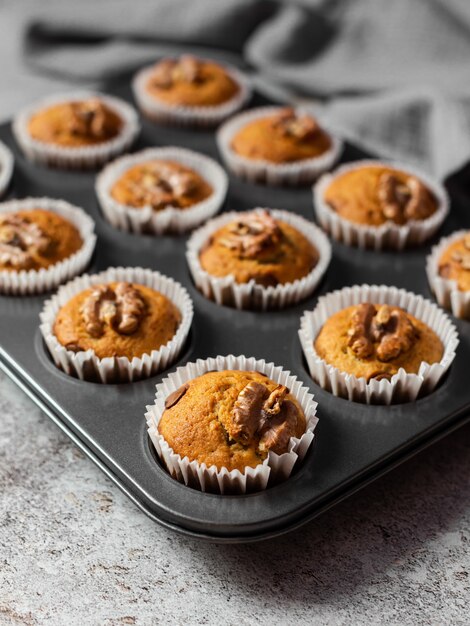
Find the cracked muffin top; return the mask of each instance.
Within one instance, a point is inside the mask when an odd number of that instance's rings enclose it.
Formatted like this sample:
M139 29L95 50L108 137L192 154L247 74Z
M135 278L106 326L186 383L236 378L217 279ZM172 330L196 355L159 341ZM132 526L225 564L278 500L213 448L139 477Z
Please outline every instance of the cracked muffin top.
M248 159L266 161L277 164L290 163L320 156L330 148L332 144L329 136L312 116L300 113L292 108L283 108L277 112L251 121L241 128L232 138L231 147L237 154Z
M193 169L176 162L164 160L154 159L133 166L126 170L119 179L115 182L110 191L111 196L119 203L136 208L150 206L155 212L170 207L182 209L188 208L208 198L213 192L211 185Z
M213 234L200 252L199 260L202 268L214 277L232 275L237 283L246 283L253 279L257 283L266 287L293 282L309 274L318 262L319 253L306 237L291 225L276 219L266 210L239 213L236 220L224 225Z
M361 303L341 310L328 319L320 331L314 342L314 347L318 355L325 361L339 370L367 380L376 379L390 379L401 367L408 373L418 373L422 362L432 363L439 362L443 354L443 345L436 333L425 324L401 308L384 304Z
M37 208L8 213L0 213L0 270L12 271L31 270L38 270L42 268L47 268L75 254L84 245L77 227L55 212Z
M236 469L243 472L246 467L254 467L264 461L270 451L281 454L287 451L291 437L301 437L306 428L306 418L300 405L285 386L278 384L259 372L251 371L226 370L207 373L188 382L166 398L165 410L158 426L159 431L175 453L208 466L215 465L219 470L224 467L230 471Z
M237 83L223 66L214 62L197 58L191 55L183 55L178 58L167 58L156 63L146 85L147 92L153 97L170 105L181 106L196 106L200 107L221 105L237 95L240 89Z
M181 322L181 314L178 308L163 294L144 285L121 282L114 282L107 284L96 285L75 295L59 310L54 324L53 331L59 343L67 349L76 352L92 349L98 358L115 357L126 357L130 359L151 353L169 342L175 334Z
M444 251L439 259L438 268L439 275L444 278L456 281L460 291L470 291L470 231L461 238L451 244Z
M336 175L324 192L324 200L340 217L358 224L376 226L392 222L398 225L403 225L412 220L423 220L429 218L438 208L437 200L432 192L419 178L406 172L385 166L365 165Z
M28 130L31 137L35 140L64 147L74 148L99 144L110 140L118 136L123 126L123 120L115 111L98 98L89 98L89 99L59 103L43 109L32 115L28 123Z

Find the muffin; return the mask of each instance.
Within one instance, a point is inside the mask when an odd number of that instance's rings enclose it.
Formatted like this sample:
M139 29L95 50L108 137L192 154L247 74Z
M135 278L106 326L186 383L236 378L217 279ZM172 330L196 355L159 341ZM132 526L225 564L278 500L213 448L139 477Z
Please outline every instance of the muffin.
M280 385L260 373L229 370L207 373L188 382L166 398L166 407L158 426L158 430L176 454L209 466L215 465L219 471L225 467L229 471L237 469L242 473L246 467L255 467L266 459L270 450L279 455L287 452L291 437L300 438L306 428L306 418L300 405L284 385Z
M451 310L455 316L464 319L470 319L470 231L462 230L442 239L433 249L427 260L426 268L429 282L439 304Z
M470 291L470 232L466 232L462 237L452 242L443 252L439 260L439 265L438 269L439 275L445 279L455 281L459 290L465 292Z
M199 489L224 493L238 493L265 488L269 480L278 481L288 477L298 459L302 459L311 443L317 420L315 416L316 404L306 388L293 376L272 364L245 357L219 356L181 367L158 385L155 404L148 408L147 419L151 440L159 456L173 477Z
M329 262L331 251L327 239L316 227L299 216L287 212L263 209L257 209L249 212L224 214L195 233L188 243L188 260L196 285L207 296L222 304L234 305L240 308L262 308L284 306L305 297L316 287Z
M79 93L50 98L20 112L13 122L13 131L18 142L28 158L37 162L53 166L76 169L96 167L129 148L138 133L139 127L137 115L128 104L116 98L92 93Z
M248 98L249 92L246 81L239 72L220 63L186 54L176 58L164 58L151 67L144 68L135 77L133 83L134 94L139 107L146 116L157 121L183 124L214 125L240 108Z
M14 163L14 159L12 154L10 150L4 143L0 141L0 197L4 195L8 188L13 173Z
M192 318L192 303L185 289L171 279L152 271L139 268L112 268L100 274L82 277L63 286L55 296L46 303L41 314L41 330L55 363L68 373L87 380L98 380L102 382L123 382L149 376L166 367L180 352L188 333Z
M241 114L230 120L218 131L218 145L225 162L238 175L256 182L266 182L272 184L304 184L312 181L323 171L332 166L340 152L340 142L321 127L317 120L308 112L290 107L265 107Z
M383 404L410 401L433 390L452 363L458 343L456 328L444 312L420 296L392 287L363 285L344 288L321 297L314 311L303 313L299 336L311 376L320 385L335 395L362 402Z
M17 200L0 204L0 291L7 293L37 293L54 287L82 271L90 260L95 246L94 223L82 210L64 201L45 198L30 198L23 200Z
M226 174L216 162L201 154L181 148L166 147L147 149L135 154L119 158L107 166L99 175L96 184L96 192L106 218L115 226L128 231L158 234L166 232L183 232L199 224L216 213L225 199L228 183Z
M322 225L337 239L348 244L379 248L385 246L399 248L407 244L420 243L431 236L441 224L447 212L448 201L444 189L421 175L401 167L386 163L371 161L364 161L341 167L335 172L324 176L315 186L315 205L317 216Z
M72 298L60 309L54 322L53 331L59 343L68 350L75 352L84 352L91 349L101 359L108 357L125 357L130 360L159 349L173 338L181 322L181 313L169 299L160 293L146 286L124 282L114 282L96 285L79 293Z
M443 353L443 345L436 333L425 324L401 308L383 304L361 303L341 310L328 319L315 340L314 347L319 357L341 371L369 381L373 378L377 380L390 379L402 368L409 373L418 373L422 362L433 363L440 361Z

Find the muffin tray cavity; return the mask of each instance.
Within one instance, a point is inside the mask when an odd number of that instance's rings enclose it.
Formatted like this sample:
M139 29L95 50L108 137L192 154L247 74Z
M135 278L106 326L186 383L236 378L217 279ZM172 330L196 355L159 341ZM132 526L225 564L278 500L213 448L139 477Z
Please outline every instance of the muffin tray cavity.
M281 534L311 519L446 433L468 421L470 394L468 367L470 362L470 321L454 320L460 336L457 356L444 380L433 393L412 403L385 406L367 405L336 398L311 381L297 335L303 311L314 309L318 296L351 284L392 284L433 299L426 279L425 258L439 237L470 225L470 200L466 194L452 194L451 211L442 229L427 246L401 252L364 251L333 242L333 261L314 296L286 310L267 312L238 311L207 300L193 285L185 257L187 236L157 236L134 234L117 230L104 220L94 191L95 173L51 170L29 163L15 144L9 124L0 127L0 137L14 152L16 163L10 197L45 196L64 199L85 209L96 220L98 241L89 272L94 273L110 266L139 266L154 269L179 281L189 292L195 307L192 329L178 362L167 371L199 358L230 354L251 356L273 362L296 375L315 394L319 421L314 442L305 459L288 480L260 492L242 496L224 496L204 493L178 483L161 467L147 435L146 406L154 402L155 386L166 374L134 383L105 385L79 381L57 369L48 353L39 330L39 313L47 296L0 296L0 366L143 511L161 524L188 535L223 542L245 542ZM231 176L225 210L244 210L259 206L288 210L314 220L311 187L297 189L268 187L243 181ZM214 132L160 126L144 120L142 133L135 149L154 146L175 145L199 151L219 160ZM128 80L104 90L132 102ZM368 156L348 144L342 157L344 162Z

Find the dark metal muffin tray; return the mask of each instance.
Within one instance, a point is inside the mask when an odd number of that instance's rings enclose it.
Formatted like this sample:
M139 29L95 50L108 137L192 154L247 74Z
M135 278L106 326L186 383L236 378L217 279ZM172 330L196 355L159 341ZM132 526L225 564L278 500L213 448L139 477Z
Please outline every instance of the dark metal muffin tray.
M390 406L369 406L336 398L313 383L308 375L297 334L301 313L314 307L319 295L346 285L365 283L396 285L432 298L425 277L425 258L430 246L400 253L364 251L333 243L333 259L318 292L295 307L275 312L251 312L222 307L204 298L193 286L185 260L186 237L133 235L116 230L103 220L94 192L94 173L65 172L34 166L25 160L13 141L9 124L0 127L0 138L13 149L17 161L10 196L47 196L63 198L81 206L96 220L98 239L97 249L89 271L94 272L115 265L152 267L180 281L188 290L195 304L195 317L187 345L173 369L187 361L222 354L241 354L267 359L290 370L311 388L319 404L315 442L305 459L288 480L259 493L242 496L223 496L203 493L174 481L157 461L146 432L145 407L153 401L156 384L166 373L132 384L104 385L76 380L57 369L48 354L38 329L38 317L45 297L0 297L0 366L93 461L151 518L170 528L192 536L224 542L247 542L284 533L321 513L433 441L466 422L470 411L470 322L456 321L461 340L454 363L445 379L433 393L413 403ZM287 209L314 220L311 188L285 189L249 184L232 177L225 210L243 210L258 206ZM148 146L176 145L190 147L218 159L213 132L160 127L143 121L143 131L135 150ZM466 193L461 193L439 235L470 225L470 208L465 206ZM350 146L346 146L342 161L368 156ZM112 92L131 101L127 85L113 88Z

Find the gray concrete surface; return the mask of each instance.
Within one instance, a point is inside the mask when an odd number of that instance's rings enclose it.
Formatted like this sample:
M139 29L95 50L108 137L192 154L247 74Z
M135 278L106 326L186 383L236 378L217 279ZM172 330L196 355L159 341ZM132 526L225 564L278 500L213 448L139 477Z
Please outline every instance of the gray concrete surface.
M316 521L283 538L249 546L227 546L198 543L176 535L154 524L135 508L4 375L0 373L0 625L189 624L240 625L329 624L465 625L469 623L470 581L470 427L455 433ZM0 1L0 78L2 82L0 118L6 118L24 101L66 86L54 80L34 76L20 64L18 32L6 9L9 3Z

